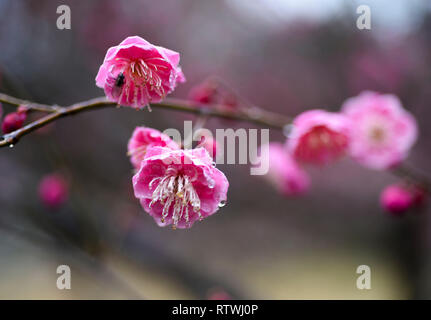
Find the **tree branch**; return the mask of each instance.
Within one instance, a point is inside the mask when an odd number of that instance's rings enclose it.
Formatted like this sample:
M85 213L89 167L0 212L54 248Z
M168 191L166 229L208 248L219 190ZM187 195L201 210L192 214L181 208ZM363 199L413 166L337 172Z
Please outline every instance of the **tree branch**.
M60 118L76 114L81 112L110 107L119 107L116 103L110 101L105 97L96 98L81 102L65 107L54 105L46 105L16 98L2 93L0 93L0 102L6 103L14 106L25 105L30 110L48 112L48 114L15 131L4 135L0 141L0 147L12 146L18 142L20 138ZM255 107L239 111L231 111L226 109L219 105L203 108L186 100L167 98L162 102L150 105L153 108L159 108L191 113L212 117L216 117L249 122L273 128L281 129L290 122L290 118L285 116L262 110L261 108Z

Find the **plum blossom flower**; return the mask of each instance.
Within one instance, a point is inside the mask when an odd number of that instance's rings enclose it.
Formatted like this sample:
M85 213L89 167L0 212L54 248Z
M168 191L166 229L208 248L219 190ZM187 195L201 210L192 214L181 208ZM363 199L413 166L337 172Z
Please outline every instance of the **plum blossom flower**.
M68 185L65 179L62 175L56 174L50 174L43 177L40 183L38 188L39 196L43 204L51 209L55 209L59 207L67 200L68 196Z
M130 156L130 160L133 166L137 169L139 169L141 163L144 158L148 148L156 146L165 147L169 148L174 150L179 148L178 144L174 141L167 135L155 129L144 127L136 127L128 143L128 155Z
M343 104L342 109L343 113L351 120L352 128L351 142L349 151L351 156L358 162L367 167L375 169L387 169L397 165L406 158L410 149L417 139L418 131L416 121L412 115L403 108L400 101L396 96L388 94L381 94L374 92L367 91L362 93L356 97L350 98Z
M190 228L195 221L203 219L213 214L224 205L229 184L224 174L214 167L212 160L205 149L199 148L188 150L174 150L162 147L153 147L148 150L139 170L132 178L135 197L139 199L145 211L151 215L159 226L172 225L173 228Z
M261 158L269 157L269 168L268 173L264 176L269 182L273 184L280 193L286 196L296 196L305 193L310 188L310 180L307 174L298 164L295 160L288 152L283 144L279 143L269 143L268 148L260 148ZM268 150L268 154L263 154L264 150Z
M340 114L316 109L302 113L294 119L292 131L287 141L287 147L295 159L302 162L307 163L323 165L330 163L342 156L346 153L349 143L349 123L347 118Z
M147 41L137 36L127 38L117 46L109 48L107 53L96 77L96 85L104 90L107 97L112 101L125 106L131 106L135 108L142 108L148 105L152 102L160 102L170 93L174 90L178 82L185 82L185 78L179 66L180 55L176 52L162 47L153 45Z

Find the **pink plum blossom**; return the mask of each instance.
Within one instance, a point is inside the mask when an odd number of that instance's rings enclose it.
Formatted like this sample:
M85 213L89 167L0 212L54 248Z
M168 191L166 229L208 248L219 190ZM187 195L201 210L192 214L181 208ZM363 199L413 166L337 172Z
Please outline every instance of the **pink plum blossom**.
M139 199L145 211L151 215L159 226L171 225L175 228L190 228L196 220L201 220L215 213L219 208L225 204L229 183L224 174L213 166L213 162L207 151L203 147L190 150L174 150L162 147L153 147L148 150L139 170L132 178L135 197Z
M298 164L295 160L288 152L283 144L279 143L270 143L267 149L263 148L260 149L261 155L261 160L265 157L269 157L269 168L268 173L263 177L267 178L269 182L273 184L280 193L286 196L296 196L305 193L310 188L310 180L307 174ZM268 150L268 154L263 154L264 150Z
M139 169L141 163L144 158L148 148L155 146L166 147L172 149L179 149L178 144L172 140L169 136L155 129L144 127L136 127L128 143L128 155L130 156L130 160L133 166L137 169Z
M62 205L66 201L68 197L68 185L65 179L62 175L56 174L51 174L44 177L39 184L38 193L39 191L39 196L43 204L51 209L55 209Z
M406 187L400 184L394 184L386 187L381 194L380 198L380 202L383 209L392 214L397 215L402 214L409 209L414 205L414 197L411 191Z
M352 128L351 142L349 151L351 156L358 162L367 167L375 169L388 169L402 162L407 156L410 149L415 142L418 134L417 124L415 118L403 108L400 101L396 96L388 94L381 94L374 92L366 91L356 97L350 98L343 104L342 109L343 113L351 120Z
M152 45L147 41L137 36L127 38L117 46L109 48L107 53L96 77L96 85L104 90L106 95L111 101L116 102L120 105L129 106L136 108L142 108L153 102L160 102L170 93L174 90L178 82L184 82L185 78L179 66L180 55L176 52L159 46Z
M302 113L294 119L292 132L287 142L287 147L289 151L295 159L301 162L322 165L332 162L346 153L349 143L349 123L346 117L338 113L329 112L322 110L311 110Z

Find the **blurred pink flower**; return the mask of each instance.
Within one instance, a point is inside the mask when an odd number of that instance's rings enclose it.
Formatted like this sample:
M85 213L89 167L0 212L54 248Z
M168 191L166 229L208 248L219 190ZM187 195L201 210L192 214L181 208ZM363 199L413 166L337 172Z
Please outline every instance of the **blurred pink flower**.
M193 101L200 107L208 107L208 105L212 105L225 110L233 111L237 110L240 106L240 102L236 94L223 82L214 78L208 78L208 79L192 88L189 93L189 100Z
M394 95L366 91L355 97L347 99L342 108L343 113L351 120L352 132L350 147L350 155L358 162L367 167L375 169L386 169L396 165L406 158L410 149L417 139L418 131L416 121L412 115L403 108L398 98Z
M412 192L406 187L400 184L394 184L386 187L382 192L380 198L380 202L383 209L392 214L397 215L403 214L406 211L413 206L414 202L414 198Z
M64 177L58 174L50 174L43 177L39 184L38 192L41 200L44 205L50 208L55 209L59 207L67 200L68 196L68 185Z
M159 226L173 225L173 228L190 228L197 219L201 220L213 214L224 205L229 184L224 174L213 166L213 161L205 149L201 148L190 150L173 150L161 147L149 148L138 172L133 178L134 196L139 199L144 209L152 216Z
M383 50L376 48L366 48L353 51L355 52L349 60L349 68L345 68L347 78L347 82L353 90L357 91L369 88L386 91L397 91L406 81L409 77L409 73L413 72L412 67L415 67L413 63L415 59L411 56L410 47L403 45L397 46L388 44Z
M232 298L226 291L220 288L212 288L208 293L208 300L231 300Z
M127 38L117 46L111 47L108 51L96 77L96 85L104 89L105 93L110 100L119 104L136 108L142 108L148 105L152 102L160 102L170 93L174 90L178 82L184 82L185 78L179 66L180 55L176 52L162 47L156 46L137 36Z
M264 154L262 153L265 148L260 149L262 160L265 157L269 157L269 168L268 172L264 177L268 179L269 182L273 184L280 193L287 196L296 196L305 193L310 188L310 179L306 172L302 170L295 160L291 156L283 144L279 143L270 143L268 146L268 154Z
M194 102L200 105L203 105L215 103L216 94L217 94L217 87L214 83L210 81L206 81L206 82L197 85L192 88L189 93L189 99Z
M27 115L26 110L22 109L18 109L18 111L7 114L4 118L2 124L2 131L5 135L6 134L19 129L22 127L27 117Z
M155 129L144 127L136 127L128 143L128 155L130 156L130 160L133 166L137 169L139 169L141 163L144 158L148 148L155 146L166 147L172 149L179 149L178 144L172 140L169 136Z
M346 153L349 143L350 132L348 119L344 116L338 113L334 113L321 110L311 110L302 113L293 120L293 128L290 136L287 141L287 147L296 160L306 163L324 165L334 161Z

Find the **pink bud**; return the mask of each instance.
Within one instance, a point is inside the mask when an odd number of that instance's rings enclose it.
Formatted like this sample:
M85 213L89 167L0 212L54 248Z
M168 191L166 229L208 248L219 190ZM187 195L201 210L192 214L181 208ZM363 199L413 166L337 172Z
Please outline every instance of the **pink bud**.
M6 134L14 131L20 129L23 125L25 121L27 116L25 111L19 110L21 111L9 113L10 114L6 115L2 123L2 130L4 134Z
M414 186L413 188L412 186L413 204L416 207L420 207L425 205L427 198L427 190L421 186Z
M210 290L208 294L208 300L231 300L232 298L226 291L220 288L214 288Z
M215 97L217 92L216 87L215 85L209 82L208 82L201 84L194 87L190 90L189 97L190 100L199 104L209 104L214 103Z
M405 186L398 184L394 184L386 187L381 194L380 199L381 206L388 212L394 215L401 215L404 213L414 205L414 198L411 190Z
M59 207L67 200L68 196L68 185L64 177L58 174L52 174L44 176L39 185L39 196L43 204L51 209L55 209Z
M231 93L227 93L223 98L221 104L228 109L236 109L238 106L238 101L237 97L233 94Z

